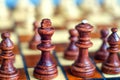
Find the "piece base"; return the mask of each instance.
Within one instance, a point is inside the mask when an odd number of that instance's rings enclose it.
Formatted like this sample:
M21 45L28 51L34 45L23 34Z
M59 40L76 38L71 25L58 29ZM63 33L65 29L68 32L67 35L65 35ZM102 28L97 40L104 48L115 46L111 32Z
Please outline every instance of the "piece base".
M83 78L86 78L94 75L96 69L95 68L93 64L87 64L87 65L86 64L78 64L78 65L73 64L71 67L71 72L74 76L77 76L77 77L83 77ZM89 65L89 66L88 65Z
M64 56L64 59L71 60L76 60L78 58L75 56Z
M102 72L106 74L119 74L120 72L120 66L118 67L114 67L103 65L102 66Z
M19 72L17 70L16 72L12 74L8 74L0 73L0 80L18 80L19 76Z
M33 76L38 79L47 80L49 79L50 80L56 77L57 77L58 73L58 72L53 74L43 75L44 74L39 74L34 71Z
M80 72L72 70L71 71L72 75L77 76L75 77L79 77L86 78L94 75L95 71L95 70L87 72Z
M56 77L57 77L58 73L57 66L56 65L48 66L37 65L34 70L33 74L35 78L45 80L52 79Z
M78 51L74 51L70 50L72 51L66 51L64 54L64 58L68 60L76 60L78 56Z

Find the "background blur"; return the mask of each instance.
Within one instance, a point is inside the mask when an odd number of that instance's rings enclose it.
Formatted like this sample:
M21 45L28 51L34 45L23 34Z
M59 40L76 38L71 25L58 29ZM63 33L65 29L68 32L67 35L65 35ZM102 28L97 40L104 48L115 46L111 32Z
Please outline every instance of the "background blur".
M33 30L33 22L37 20L37 21L41 21L41 19L46 18L50 18L52 22L53 26L55 26L56 29L68 29L73 28L83 19L87 19L90 24L94 25L94 28L95 32L98 28L99 27L105 27L103 26L112 27L119 27L120 25L120 0L0 0L0 30L9 29L7 30L11 29L16 28L17 33L18 32L22 30L22 31L24 30L30 32Z

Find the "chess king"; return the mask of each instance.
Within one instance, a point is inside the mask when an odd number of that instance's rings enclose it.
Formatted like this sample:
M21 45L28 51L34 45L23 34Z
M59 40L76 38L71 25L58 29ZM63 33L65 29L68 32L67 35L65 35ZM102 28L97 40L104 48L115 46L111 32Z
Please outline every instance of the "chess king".
M50 52L52 50L56 47L55 46L51 44L51 37L53 34L55 30L51 25L51 21L48 19L43 19L41 23L41 26L38 30L38 32L41 37L41 43L36 47L42 52L40 61L39 61L34 70L34 73L33 74L35 78L40 79L45 79L46 80L54 78L57 76L58 72L56 63L52 60Z

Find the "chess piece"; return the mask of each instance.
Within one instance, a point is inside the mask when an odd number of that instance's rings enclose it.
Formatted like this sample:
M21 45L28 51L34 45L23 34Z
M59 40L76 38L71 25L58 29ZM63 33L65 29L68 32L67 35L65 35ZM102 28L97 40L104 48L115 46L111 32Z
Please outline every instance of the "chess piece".
M108 38L108 42L110 46L108 49L109 55L106 61L104 63L103 61L102 67L102 71L107 74L116 74L120 73L120 63L117 53L120 52L119 46L120 44L120 39L116 32L117 32L117 28L113 28L111 29L112 33Z
M103 42L100 48L95 54L94 58L97 60L105 61L107 58L109 54L109 52L107 50L108 47L107 42L107 37L109 33L108 29L102 29L101 32L101 38Z
M0 44L0 47L2 51L1 55L0 56L2 60L2 61L0 69L0 79L3 80L17 80L19 76L19 73L13 65L13 61L15 58L15 56L13 52L12 51L13 47L14 48L13 42L10 40L9 36L10 38L10 34L8 32L4 32L1 34L2 40Z
M107 24L111 24L113 20L113 16L112 18L111 15L106 13L107 12L103 11L103 9L100 4L99 2L98 4L98 0L91 0L93 1L88 0L84 0L83 4L81 5L84 12L85 12L84 15L85 17L86 15L86 19L90 22L95 25L101 25L101 23L106 25ZM94 30L98 28L96 27L94 27ZM89 2L90 5L88 5Z
M54 5L52 0L41 0L40 3L41 4L37 7L38 9L37 8L38 15L40 19L43 18L47 17L48 18L52 18L54 16L55 6L56 5Z
M4 29L2 30L6 29L10 29L13 28L13 22L14 22L11 17L11 15L10 17L11 12L7 7L5 3L6 3L5 0L0 0L0 12L1 10L0 17L0 30Z
M90 13L95 13L98 12L96 13L100 12L100 6L98 2L96 1L98 0L91 0L93 1L88 0L84 0L82 4L80 6L85 13L85 15L87 11L88 15ZM88 4L89 4L89 5L88 6Z
M16 23L20 23L16 25L16 32L20 35L29 35L27 34L32 35L33 33L33 24L35 20L35 6L29 1L31 0L23 0L25 1L18 0L17 6L16 7L14 11L13 12L13 17ZM22 32L24 33L21 33Z
M51 23L49 19L43 19L41 23L41 26L38 30L39 35L40 33L41 39L41 43L36 47L40 50L41 50L42 53L41 58L34 70L34 73L33 74L35 78L40 79L44 79L42 80L46 79L45 80L51 79L57 76L58 72L57 69L57 65L56 64L52 59L50 53L50 51L54 49L55 47L55 46L51 44L51 37L53 34L55 30L51 25Z
M78 19L80 16L81 18L82 12L78 7L74 0L61 0L60 3L60 13L64 15L63 16L69 20L72 19Z
M71 67L71 73L76 76L81 77L88 77L93 75L95 71L95 67L91 61L88 55L88 48L92 46L92 42L90 40L90 33L93 29L93 26L89 25L91 24L88 24L86 20L83 20L82 23L78 24L76 27L76 28L78 31L79 35L79 39L76 43L76 45L79 49L79 55L77 59Z
M18 0L17 4L13 12L13 17L15 21L20 22L24 22L25 21L27 16L29 16L30 18L28 19L32 20L30 19L31 17L29 15L33 16L34 14L35 16L35 6L28 0L23 0L25 1Z
M104 11L105 11L115 17L120 17L119 12L120 14L120 6L118 1L120 0L104 0L103 5L102 4Z
M35 33L32 39L29 44L29 48L32 49L37 49L37 45L41 42L41 38L39 34L38 35L38 30L39 24L36 20L33 24L34 25L34 29L33 29Z
M69 30L70 38L69 36L70 42L70 43L68 47L65 51L64 56L65 59L72 60L76 60L78 55L78 48L75 44L78 39L78 34L77 30L73 29L71 29Z

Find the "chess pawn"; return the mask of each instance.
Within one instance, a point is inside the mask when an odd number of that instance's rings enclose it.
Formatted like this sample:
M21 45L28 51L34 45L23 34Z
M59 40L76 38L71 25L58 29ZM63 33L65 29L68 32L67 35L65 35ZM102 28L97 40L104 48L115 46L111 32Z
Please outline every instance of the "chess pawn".
M94 75L95 71L95 67L91 61L88 54L88 48L92 46L92 42L90 40L90 33L93 29L93 26L89 25L91 24L88 24L86 20L83 20L82 23L78 24L75 28L76 28L79 34L79 38L78 36L79 39L76 43L76 45L79 49L79 54L77 59L73 64L71 67L71 73L76 76L81 77L88 77Z
M41 18L47 18L45 17L49 18L52 18L54 15L55 7L52 0L41 0L40 5L39 5L37 10L38 14L40 17Z
M41 38L39 34L38 35L38 30L39 24L36 20L33 24L34 28L33 31L34 29L34 33L35 32L33 37L29 44L29 48L32 49L37 49L37 45L41 42Z
M12 51L13 47L14 48L13 42L9 39L10 35L8 32L5 32L1 34L2 40L0 44L0 49L1 47L2 52L0 56L2 60L1 66L0 69L0 79L3 80L17 80L19 76L19 73L16 69L13 64L13 60L15 59L15 56L13 52Z
M109 52L107 50L108 47L107 42L107 37L109 33L108 29L102 29L101 32L101 38L103 41L103 42L100 48L95 54L94 58L97 60L105 61L107 58L109 54Z
M119 46L120 44L120 39L116 32L117 32L117 28L113 28L111 29L112 33L108 38L108 42L110 46L108 49L109 55L106 61L104 63L103 61L102 67L102 71L107 74L116 74L120 73L120 62L117 54L119 53L117 52L120 52Z
M105 10L106 11L116 17L120 17L119 12L120 14L120 7L118 1L120 0L104 0L103 7Z
M29 39L29 35L32 35L33 33L33 24L35 20L35 6L29 1L31 0L23 0L25 1L18 0L18 3L16 4L18 4L15 9L13 13L13 17L16 23L20 23L21 24L16 24L16 32L20 35L27 36L26 39Z
M27 33L30 34L31 36L33 28L33 24L35 20L35 6L32 4L31 4L29 0L26 1L29 2L25 5L27 5L26 8L26 14L25 18L24 25L25 32L29 32Z
M64 16L65 17L69 20L70 19L79 19L77 18L81 17L82 13L80 9L78 8L77 3L76 5L74 0L61 0L60 3L60 11Z
M8 28L6 29L10 28L9 29L13 27L13 21L10 15L10 11L5 4L5 0L0 0L0 12L1 10L0 15L0 29L3 30L1 29L5 29Z
M31 17L28 15L32 15L30 16L35 15L35 10L34 12L35 8L34 5L29 1L31 0L23 0L25 1L18 0L17 4L13 12L13 17L15 21L20 22L24 22L25 21L27 16L29 16L30 17L29 20ZM19 17L19 15L20 15L20 16Z
M76 60L78 55L78 48L75 44L78 39L78 34L77 30L73 29L71 29L69 30L70 38L69 36L70 42L70 43L68 47L65 51L64 56L65 59L72 60Z
M92 1L88 0L84 0L82 4L80 6L84 12L91 13L95 13L98 12L96 13L100 12L100 6L97 1L98 0L90 0ZM89 5L88 6L88 4L89 4Z
M42 52L41 57L41 58L37 65L36 66L34 70L34 73L33 74L35 78L45 80L51 79L57 76L58 72L57 70L57 66L56 64L51 57L50 51L54 49L55 47L55 46L51 44L51 37L53 34L55 30L51 25L51 23L49 19L43 19L41 23L41 27L38 29L38 32L41 37L41 42L37 47L40 51L41 49L41 54Z

